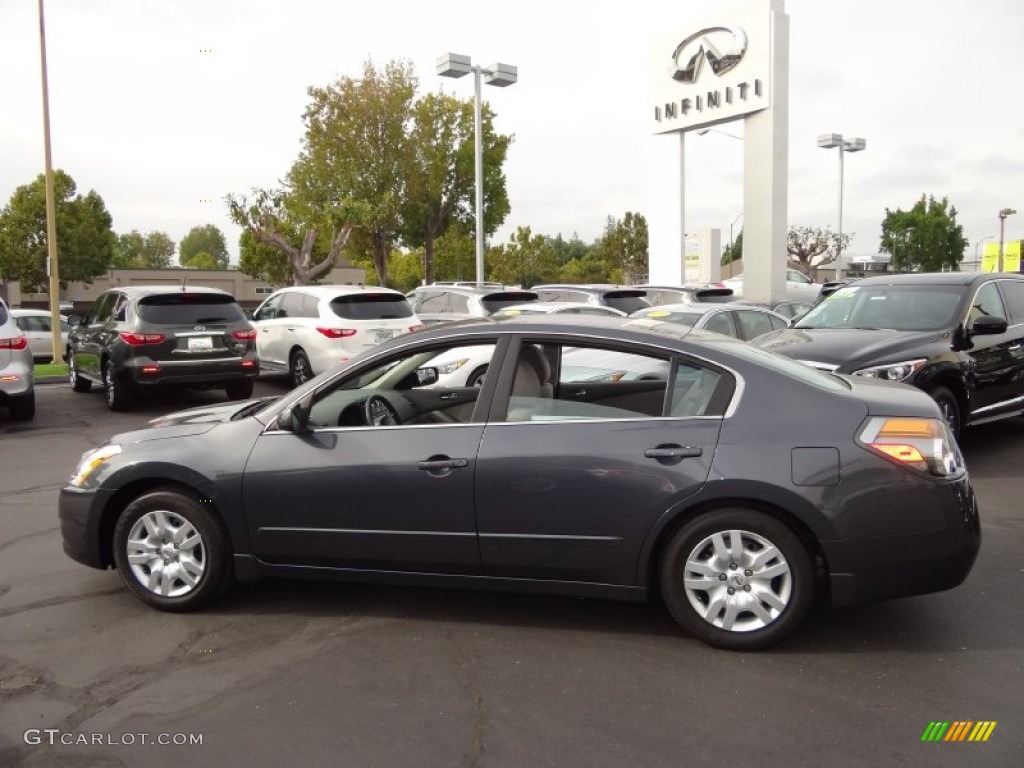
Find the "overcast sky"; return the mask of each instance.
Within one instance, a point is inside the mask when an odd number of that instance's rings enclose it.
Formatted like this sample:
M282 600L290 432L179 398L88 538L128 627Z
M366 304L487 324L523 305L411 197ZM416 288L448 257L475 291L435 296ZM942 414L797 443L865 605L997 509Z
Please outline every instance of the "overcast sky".
M515 135L505 166L512 212L492 242L505 242L516 226L530 226L535 233L596 239L607 216L645 210L651 41L666 28L683 30L742 4L731 0L647 0L615 4L581 0L521 0L515 3L463 3L402 0L362 3L327 0L45 0L53 162L71 174L82 192L95 188L105 201L117 232L164 230L178 243L191 227L213 222L225 232L234 259L239 231L227 218L223 195L277 185L298 154L308 87L360 74L363 62L409 59L423 92L440 89L471 99L472 79L450 80L434 75L434 59L446 51L468 54L477 63L505 62L519 66L519 83L509 88L484 87L499 131ZM838 174L836 151L816 148L816 135L831 132L867 139L867 151L846 155L844 231L855 234L850 253L876 253L885 208L909 208L924 193L951 199L971 244L999 233L997 210L1011 206L1022 213L1007 220L1006 239L1024 238L1024 106L1021 97L1023 0L787 0L791 29L789 224L836 227ZM37 0L0 0L0 206L44 169ZM726 232L742 211L742 143L719 133L687 136L687 230L717 226ZM721 128L740 134L741 122Z

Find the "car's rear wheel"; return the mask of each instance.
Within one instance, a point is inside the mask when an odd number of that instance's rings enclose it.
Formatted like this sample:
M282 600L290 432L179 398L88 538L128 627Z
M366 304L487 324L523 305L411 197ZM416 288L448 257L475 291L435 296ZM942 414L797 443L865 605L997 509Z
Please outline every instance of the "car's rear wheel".
M231 400L243 400L251 398L253 393L254 385L253 381L248 379L231 382L225 386L226 397Z
M127 386L117 377L113 361L107 359L103 368L103 374L106 402L109 410L117 412L130 409L132 402L132 396Z
M69 381L72 387L73 391L82 393L91 391L92 382L81 375L78 369L76 356L73 351L68 351L67 356L69 375Z
M302 349L297 349L292 353L289 365L293 386L299 386L314 377L314 374L307 355Z
M935 400L939 407L943 417L955 438L959 439L962 428L962 420L959 402L951 390L941 385L928 390L928 394Z
M663 599L676 621L690 634L711 645L732 650L756 650L776 644L793 632L803 619L813 603L815 583L811 556L797 535L781 521L764 513L742 508L725 508L699 515L682 526L666 545L660 564L660 577Z
M8 404L9 416L12 421L28 421L33 419L35 414L35 396L34 391L30 393L10 398Z
M117 521L114 531L114 551L117 568L125 584L134 595L150 606L165 611L183 612L199 608L220 596L232 582L231 549L226 529L213 510L207 508L196 498L175 489L161 488L138 497L127 506Z

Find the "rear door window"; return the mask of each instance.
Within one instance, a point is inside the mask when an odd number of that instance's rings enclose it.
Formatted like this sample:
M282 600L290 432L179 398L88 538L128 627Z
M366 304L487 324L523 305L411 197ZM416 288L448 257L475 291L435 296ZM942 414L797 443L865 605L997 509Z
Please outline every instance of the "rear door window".
M243 321L244 315L234 298L228 295L187 293L188 292L154 295L141 298L138 303L138 313L140 318L147 323L167 325L190 325L211 323L225 323Z
M412 309L405 297L397 294L388 294L360 293L335 297L330 303L331 309L338 317L349 320L372 320L406 318L412 316Z

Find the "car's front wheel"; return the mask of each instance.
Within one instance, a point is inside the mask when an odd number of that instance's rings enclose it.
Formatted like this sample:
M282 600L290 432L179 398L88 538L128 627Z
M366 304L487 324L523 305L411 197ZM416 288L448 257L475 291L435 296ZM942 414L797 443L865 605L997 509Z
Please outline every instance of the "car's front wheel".
M928 390L928 394L936 401L949 428L955 438L959 439L962 428L962 420L959 402L951 390L941 385Z
M740 508L724 508L699 515L682 526L666 545L660 564L660 579L663 598L673 617L688 633L714 646L736 650L756 650L776 644L793 632L803 619L813 603L815 583L812 558L799 538L785 523L762 512Z
M78 369L77 360L74 352L69 350L66 354L69 374L69 381L72 387L73 391L81 393L89 392L92 386L92 382L82 376Z
M114 551L116 564L123 581L136 597L152 607L165 611L182 612L196 609L212 601L225 591L232 581L231 549L227 531L213 509L204 509L204 503L187 493L173 488L160 488L138 497L125 508L114 527Z

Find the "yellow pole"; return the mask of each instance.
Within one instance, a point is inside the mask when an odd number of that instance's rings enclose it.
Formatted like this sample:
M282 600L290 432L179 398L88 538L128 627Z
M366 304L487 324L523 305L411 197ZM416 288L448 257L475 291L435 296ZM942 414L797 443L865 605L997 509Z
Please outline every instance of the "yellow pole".
M55 364L63 362L63 353L60 318L58 254L57 244L54 183L51 153L50 130L44 13L43 0L38 0L39 14L44 130L45 176L49 284L51 323L52 358Z

